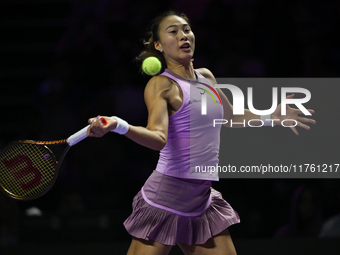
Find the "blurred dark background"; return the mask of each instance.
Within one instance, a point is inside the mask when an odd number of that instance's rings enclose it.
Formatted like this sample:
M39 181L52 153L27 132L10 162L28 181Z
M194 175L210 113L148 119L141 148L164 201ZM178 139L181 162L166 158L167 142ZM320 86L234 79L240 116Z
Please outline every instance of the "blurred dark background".
M196 36L195 67L207 67L218 77L338 77L340 68L340 45L338 33L340 29L340 1L270 0L133 1L129 0L0 0L0 37L0 107L1 111L0 132L0 149L11 141L20 139L53 140L65 138L86 125L88 118L100 115L117 115L134 125L146 126L147 114L143 98L144 86L150 78L140 74L134 58L143 48L142 42L150 22L158 13L171 8L186 13L192 22L192 28ZM124 254L130 239L122 224L131 211L132 200L154 168L158 159L158 153L138 145L124 137L111 133L100 139L87 139L70 150L63 163L54 187L43 197L29 202L19 202L0 195L0 248L9 253L55 254L56 250L69 254L99 251L103 254ZM239 254L299 254L317 254L321 250L326 254L337 254L339 229L334 219L340 211L340 183L338 179L223 179L214 185L241 216L241 223L230 228ZM337 101L333 100L327 123L334 128L327 133L317 129L300 132L302 137L299 141L305 149L317 145L319 140L338 138L336 127ZM321 163L336 164L337 142L329 146L325 143L318 148L326 155L334 154L334 161ZM230 135L244 136L250 141L257 135L255 130L238 130ZM326 233L323 224L333 216L332 231ZM296 138L292 132L286 138L276 129L282 141ZM283 155L290 150L288 141L281 146ZM329 99L318 97L320 106ZM181 254L176 247L171 254ZM310 106L317 110L318 106L310 102Z

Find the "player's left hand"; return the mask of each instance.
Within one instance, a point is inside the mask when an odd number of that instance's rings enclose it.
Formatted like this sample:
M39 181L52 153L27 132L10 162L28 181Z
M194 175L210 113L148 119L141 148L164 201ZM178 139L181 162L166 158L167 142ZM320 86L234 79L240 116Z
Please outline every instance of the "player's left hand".
M281 110L281 104L279 104L276 109L272 114L272 119L278 119L273 123L277 124L281 124L282 121L286 119L291 119L291 121L288 120L284 122L285 125L290 126L291 130L297 135L299 134L297 130L294 126L297 122L297 126L301 127L307 130L310 130L310 127L303 123L309 123L314 124L317 122L313 119L312 119L304 117L300 117L299 114L303 114L302 110L292 108L287 105L286 106L286 115L282 115ZM292 94L287 96L287 99L290 99L294 97L294 94ZM314 110L310 109L307 110L312 114L314 113Z

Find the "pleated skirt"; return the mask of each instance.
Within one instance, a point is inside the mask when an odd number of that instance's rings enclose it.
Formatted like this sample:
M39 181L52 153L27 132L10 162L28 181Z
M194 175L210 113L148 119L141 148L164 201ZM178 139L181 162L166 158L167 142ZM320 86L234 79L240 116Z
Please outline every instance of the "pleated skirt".
M224 200L220 192L217 191L211 187L211 202L207 209L200 215L191 217L192 216L182 216L178 214L152 206L145 201L141 191L139 191L133 200L133 213L125 220L124 225L129 234L137 238L156 241L165 245L174 245L177 243L185 243L189 245L196 244L204 244L207 240L221 232L232 225L240 222L240 219L236 211L232 208L228 202Z

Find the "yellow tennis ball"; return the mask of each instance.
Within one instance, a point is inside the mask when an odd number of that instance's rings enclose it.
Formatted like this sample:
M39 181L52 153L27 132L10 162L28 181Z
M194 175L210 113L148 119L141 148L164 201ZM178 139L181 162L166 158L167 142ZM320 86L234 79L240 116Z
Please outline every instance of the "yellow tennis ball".
M154 57L148 57L143 61L142 66L143 71L148 75L154 76L160 72L162 66L160 60L158 58Z

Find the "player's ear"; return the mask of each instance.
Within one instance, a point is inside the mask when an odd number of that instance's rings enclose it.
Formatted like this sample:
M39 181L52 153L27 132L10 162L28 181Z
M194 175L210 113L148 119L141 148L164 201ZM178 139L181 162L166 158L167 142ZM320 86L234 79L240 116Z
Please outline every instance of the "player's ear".
M162 48L161 43L159 41L155 41L154 44L155 49L161 52L163 51Z

